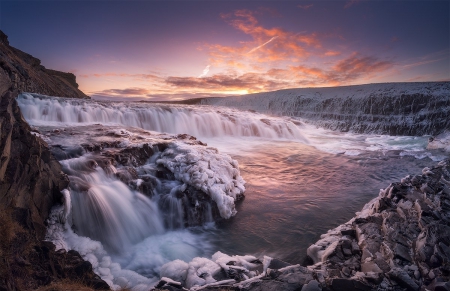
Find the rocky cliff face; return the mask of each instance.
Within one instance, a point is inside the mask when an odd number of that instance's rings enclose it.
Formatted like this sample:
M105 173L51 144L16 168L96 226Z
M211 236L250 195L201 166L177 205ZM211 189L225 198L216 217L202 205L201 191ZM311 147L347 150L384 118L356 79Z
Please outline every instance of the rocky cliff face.
M47 69L42 65L40 60L28 54L10 46L7 36L0 30L0 92L11 87L21 92L31 92L43 94L51 96L58 96L80 98L90 98L79 90L76 81L75 74L67 73Z
M70 282L77 281L80 286L87 285L100 289L109 289L108 285L93 273L90 264L82 260L80 255L75 252L64 253L55 251L55 247L51 243L43 242L46 230L45 222L53 205L61 200L61 190L68 186L68 178L62 173L60 164L54 159L46 143L34 133L23 117L15 99L20 90L38 92L45 94L87 98L87 96L77 89L74 75L44 69L38 59L9 46L6 36L0 30L0 290L33 290L41 286L61 282Z

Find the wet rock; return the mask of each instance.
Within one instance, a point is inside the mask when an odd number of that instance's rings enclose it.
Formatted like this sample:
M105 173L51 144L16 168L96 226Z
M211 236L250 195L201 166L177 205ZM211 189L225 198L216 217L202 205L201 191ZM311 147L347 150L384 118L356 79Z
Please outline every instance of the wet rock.
M353 229L347 229L345 230L341 230L341 234L344 236L345 235L355 238L356 238L356 231Z
M291 266L292 265L281 260L274 258L270 261L268 268L273 269L280 269L289 266Z
M395 257L396 257L409 262L412 262L412 259L409 253L409 249L403 245L401 244L396 244L394 248Z
M401 288L408 290L433 290L434 286L431 282L446 282L450 280L450 227L445 218L450 215L450 208L441 207L449 202L450 194L445 187L450 179L450 161L446 160L433 167L424 169L423 174L412 177L408 176L397 183L393 183L385 189L381 191L379 197L367 204L364 208L355 218L334 230L329 231L312 249L323 245L328 255L313 266L313 270L321 270L325 275L322 285L333 290L356 290L355 288L370 288L382 290L397 290ZM356 232L355 240L349 240L348 229L349 224ZM364 285L356 287L356 282ZM440 283L439 288L443 288Z
M398 283L401 287L405 288L409 291L415 291L419 290L419 286L415 282L405 271L398 269L394 269L396 270L392 270L386 275L390 278Z
M308 283L304 285L303 286L301 290L302 291L320 291L323 289L320 286L319 282L315 281L317 280L313 280Z

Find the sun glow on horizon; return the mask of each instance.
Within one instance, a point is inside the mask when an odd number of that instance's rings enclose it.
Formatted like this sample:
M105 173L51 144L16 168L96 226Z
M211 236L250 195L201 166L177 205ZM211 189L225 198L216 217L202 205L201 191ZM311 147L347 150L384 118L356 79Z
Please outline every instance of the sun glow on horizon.
M9 36L11 44L38 57L47 68L71 72L76 75L79 88L90 96L105 99L124 98L154 100L175 100L201 97L239 95L292 88L323 87L391 82L450 81L450 14L450 1L350 1L318 1L317 2L291 1L208 2L204 1L167 3L163 1L117 1L113 6L97 1L70 1L53 5L44 1L37 3L34 9L26 5L8 3L2 4L2 27ZM36 10L48 11L51 7L54 14L68 16L58 27L37 16ZM23 15L25 31L15 25L17 14ZM81 11L86 14L81 27L78 15ZM393 18L390 13L402 11ZM120 11L121 19L116 17Z

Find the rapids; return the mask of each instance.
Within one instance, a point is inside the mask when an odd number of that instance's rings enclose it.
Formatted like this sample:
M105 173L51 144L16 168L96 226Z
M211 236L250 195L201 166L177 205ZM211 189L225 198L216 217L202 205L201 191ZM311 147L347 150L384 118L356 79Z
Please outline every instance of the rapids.
M438 150L426 150L428 137L391 136L368 134L340 133L314 127L290 118L278 117L223 107L107 102L51 97L24 93L17 100L23 114L38 135L48 142L70 180L70 189L64 192L66 207L56 207L50 219L47 238L60 248L76 250L93 265L94 271L114 288L147 289L158 281L162 266L174 260L188 262L197 257L210 257L217 251L235 255L270 255L292 263L302 262L306 255L306 248L325 232L348 220L368 201L377 196L380 189L408 174L417 173L432 160L441 160L447 154Z

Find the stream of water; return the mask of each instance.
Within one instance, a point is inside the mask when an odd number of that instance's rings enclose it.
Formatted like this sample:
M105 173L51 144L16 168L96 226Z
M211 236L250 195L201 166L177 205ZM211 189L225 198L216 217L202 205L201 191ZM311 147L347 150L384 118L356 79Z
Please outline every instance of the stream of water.
M65 172L71 180L71 189L65 195L71 202L71 213L64 227L50 226L51 239L59 243L60 248L75 249L93 264L94 270L113 286L148 286L157 282L162 265L173 260L189 261L196 257L209 257L217 251L233 255L271 256L293 263L300 263L306 258L306 248L328 230L348 220L383 188L407 175L420 173L421 169L444 157L444 153L426 150L428 137L399 137L332 132L306 125L295 119L273 117L255 113L220 107L98 102L59 98L38 97L23 93L17 100L26 119L54 149L62 149L64 155L59 158ZM198 197L195 203L203 205L202 226L182 227L183 208L179 197L187 187L196 187L211 196L218 206L222 219L213 223L213 210ZM156 151L144 164L133 168L110 164L105 157L118 148L125 149L145 143L157 144L167 142L169 150ZM174 139L170 134L191 134L209 146L194 145ZM173 179L159 177L157 167L173 165ZM87 152L82 143L103 144L99 152ZM143 193L141 184L151 180L155 194ZM235 202L244 188L242 177L245 181L245 199ZM118 172L131 174L126 183ZM160 135L156 132L165 132L170 135ZM217 161L217 168L210 161Z

